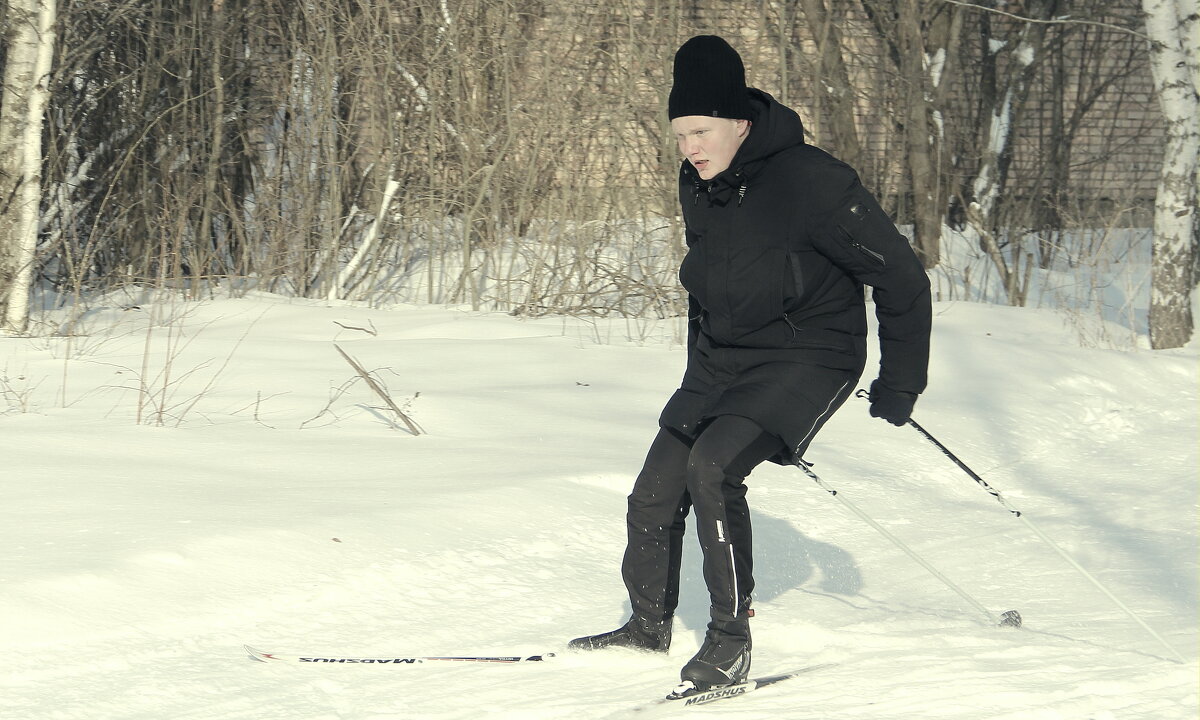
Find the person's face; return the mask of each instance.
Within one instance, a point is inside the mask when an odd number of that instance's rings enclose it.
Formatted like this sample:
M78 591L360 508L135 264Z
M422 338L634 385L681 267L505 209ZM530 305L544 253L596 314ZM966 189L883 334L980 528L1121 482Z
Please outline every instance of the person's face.
M741 144L749 134L750 122L746 120L735 120L702 116L682 116L671 120L672 129L675 134L680 152L695 168L702 179L709 180L728 168Z

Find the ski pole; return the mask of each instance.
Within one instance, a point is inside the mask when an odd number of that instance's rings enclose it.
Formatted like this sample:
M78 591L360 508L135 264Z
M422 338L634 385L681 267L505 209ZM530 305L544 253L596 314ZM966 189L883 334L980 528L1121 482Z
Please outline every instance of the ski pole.
M943 444L914 420L910 418L907 422L977 483L1000 502L1007 510L1020 519L1036 535L1060 555L1069 564L1168 650L1173 657L1180 663L1186 662L1179 652L1132 610L1120 600L1106 587L1033 523L1020 511L1012 506L1000 493L970 468ZM860 389L856 394L860 397L867 397L866 391Z
M803 459L798 459L796 465L821 488L838 500L848 509L886 538L987 618L989 624L1013 627L1019 627L1021 623L1020 615L1014 610L1005 612L999 621L980 603L926 561L906 544L871 518L867 514L822 480Z

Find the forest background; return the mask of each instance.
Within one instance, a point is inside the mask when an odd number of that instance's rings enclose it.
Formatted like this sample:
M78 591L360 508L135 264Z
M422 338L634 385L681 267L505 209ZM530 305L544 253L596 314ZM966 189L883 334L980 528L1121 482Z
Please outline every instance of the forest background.
M750 82L800 111L812 142L852 164L909 236L932 277L937 298L1055 306L1080 315L1112 316L1111 295L1096 284L1115 257L1153 246L1149 316L1129 319L1158 348L1182 346L1193 334L1191 294L1197 283L1197 11L1190 0L797 0L628 0L598 4L576 0L305 0L11 0L4 4L4 91L0 114L0 309L5 333L73 333L72 322L39 322L39 310L87 311L89 295L118 288L164 288L195 298L260 290L300 297L386 303L451 303L524 315L569 314L664 318L682 315L684 302L675 274L683 250L675 183L679 159L664 111L673 49L693 33L723 34L745 57Z

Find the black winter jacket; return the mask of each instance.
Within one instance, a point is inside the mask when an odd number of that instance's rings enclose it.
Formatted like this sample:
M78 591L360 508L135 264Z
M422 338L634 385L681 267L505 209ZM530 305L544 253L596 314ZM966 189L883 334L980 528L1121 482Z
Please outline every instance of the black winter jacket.
M781 390L794 385L792 397L819 398L803 365L848 372L856 382L865 362L867 330L863 284L872 286L879 327L881 355L880 381L892 390L919 393L926 387L931 313L929 281L912 248L862 184L853 169L818 148L805 144L800 116L761 91L751 90L753 106L759 112L729 168L706 183L686 159L680 170L680 193L688 250L680 269L680 279L689 296L689 363L682 386L665 408L660 423L694 436L704 419L727 413L749 416L793 448L808 428L791 426Z

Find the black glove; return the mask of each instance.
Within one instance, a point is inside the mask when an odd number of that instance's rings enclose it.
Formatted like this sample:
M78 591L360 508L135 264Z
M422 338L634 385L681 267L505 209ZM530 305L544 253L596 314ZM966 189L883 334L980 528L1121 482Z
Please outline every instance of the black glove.
M870 386L869 396L871 416L881 418L897 426L902 426L907 423L911 416L918 394L908 392L892 390L876 379Z

